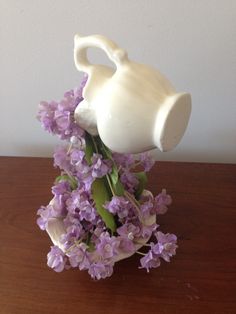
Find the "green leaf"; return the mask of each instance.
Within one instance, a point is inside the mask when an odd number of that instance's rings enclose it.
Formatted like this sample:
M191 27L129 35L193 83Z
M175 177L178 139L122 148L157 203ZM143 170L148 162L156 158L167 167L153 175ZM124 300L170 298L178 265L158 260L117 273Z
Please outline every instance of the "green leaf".
M59 183L61 181L67 181L68 179L68 175L61 175L57 177L56 176L55 183Z
M113 165L111 173L109 175L111 179L113 185L116 185L118 181L119 178L117 166L115 165Z
M58 183L62 181L68 181L72 190L76 189L78 185L76 179L73 177L66 174L65 175L61 175L59 176L55 179L55 183Z
M105 202L110 200L110 196L108 191L106 188L104 177L103 178L99 178L94 181L92 185L92 196L95 202L96 208L99 215L100 215L106 226L108 228L114 233L116 229L116 225L114 217L111 213L106 210L103 206Z
M135 194L136 198L138 199L141 195L143 191L144 190L147 183L147 177L145 172L139 172L134 174L136 175L136 176L139 181L139 184Z
M125 191L123 186L121 182L118 180L116 184L114 185L113 186L114 191L117 196L122 196L124 195L124 191Z
M112 153L108 147L102 142L100 138L97 139L97 141L103 156L105 159L109 159L111 160L113 164L112 166L112 170L109 174L109 177L112 184L113 189L118 192L115 194L119 195L123 195L124 189L121 183L119 181L118 183L119 177L119 175L117 166L113 159L112 154Z
M93 252L95 249L95 244L92 242L90 242L88 246L88 250L89 252Z
M93 146L93 142L91 136L91 135L86 132L85 139L86 143L85 154L85 158L89 165L91 164L91 158L93 154L94 151Z
M111 160L113 160L112 155L112 153L108 147L101 141L101 143L102 149L106 157L107 158Z

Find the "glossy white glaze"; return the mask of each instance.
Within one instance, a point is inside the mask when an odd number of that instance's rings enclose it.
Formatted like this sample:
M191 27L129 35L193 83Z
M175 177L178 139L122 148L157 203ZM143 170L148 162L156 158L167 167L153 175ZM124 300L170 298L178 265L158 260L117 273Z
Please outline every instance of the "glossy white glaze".
M88 80L83 92L84 99L78 106L75 111L75 119L83 128L93 135L99 134L105 144L114 151L122 153L139 153L157 147L162 151L170 150L178 144L184 133L188 123L191 111L191 96L187 93L178 93L167 79L158 71L148 66L134 62L129 60L126 51L120 48L112 41L100 35L96 35L85 37L76 35L74 42L74 58L77 69L88 74ZM110 60L114 62L116 69L107 66L90 64L87 58L87 48L96 47L104 50Z

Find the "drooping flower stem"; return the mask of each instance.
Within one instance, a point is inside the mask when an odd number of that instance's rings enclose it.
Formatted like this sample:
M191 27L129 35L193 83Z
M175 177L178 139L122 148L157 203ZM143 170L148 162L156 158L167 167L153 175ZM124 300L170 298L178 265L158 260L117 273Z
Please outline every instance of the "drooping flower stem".
M106 174L106 179L112 194L114 196L116 195L112 187L112 185L108 174ZM98 147L96 142L93 136L91 134L90 136L92 140L95 151L98 155L99 152ZM102 147L104 148L104 146L101 140L100 139Z
M69 155L71 151L71 150L73 147L73 143L70 143L70 144L67 151L67 155Z
M82 239L78 239L80 240L74 240L74 244L70 246L66 251L65 249L65 254L68 254L73 248L77 246L81 243L82 243Z
M132 198L132 200L136 205L139 209L140 204L139 203L135 198L136 197L132 197L134 196L127 191L125 191L126 196L128 196L131 200Z
M92 140L95 151L98 155L99 152L98 151L98 148L95 140L93 136L91 134L90 136Z
M140 255L145 256L146 254L139 251L134 252Z
M107 174L106 176L107 182L111 191L112 195L115 196L116 195L112 187L112 185L110 181L109 175Z
M144 244L140 242L135 240L134 243L140 245L144 246L145 247L149 247L152 246L148 243L144 243Z
M125 191L124 194L127 198L133 205L137 211L138 215L139 218L142 223L144 223L143 218L142 220L142 215L140 209L139 204L131 195L128 191Z

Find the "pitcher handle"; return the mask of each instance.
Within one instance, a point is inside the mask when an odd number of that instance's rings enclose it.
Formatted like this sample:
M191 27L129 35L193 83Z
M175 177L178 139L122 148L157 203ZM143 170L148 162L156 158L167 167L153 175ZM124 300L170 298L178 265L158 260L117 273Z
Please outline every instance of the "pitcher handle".
M93 47L99 48L103 50L107 55L110 60L115 63L116 67L119 68L121 64L128 60L127 52L119 47L112 41L101 35L93 35L85 37L81 37L80 35L76 34L74 38L74 59L76 67L79 71L82 71L89 74L91 69L94 65L89 62L87 58L87 49Z

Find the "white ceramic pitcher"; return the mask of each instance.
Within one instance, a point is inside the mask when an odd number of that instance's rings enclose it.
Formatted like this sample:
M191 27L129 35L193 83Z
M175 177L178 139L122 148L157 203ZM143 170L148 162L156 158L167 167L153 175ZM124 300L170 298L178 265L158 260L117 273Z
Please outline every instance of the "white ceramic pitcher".
M100 35L96 35L85 37L76 34L74 44L74 56L75 64L78 70L87 73L88 80L83 91L84 100L77 107L75 113L75 118L78 124L93 135L99 134L102 140L111 150L122 153L138 153L158 147L162 151L167 151L175 147L181 139L187 126L191 110L191 96L187 93L178 93L167 79L158 71L148 66L134 62L129 60L126 51L120 48L112 41ZM114 62L116 69L103 65L95 65L88 62L87 55L87 48L96 47L102 49L107 55L110 60Z

